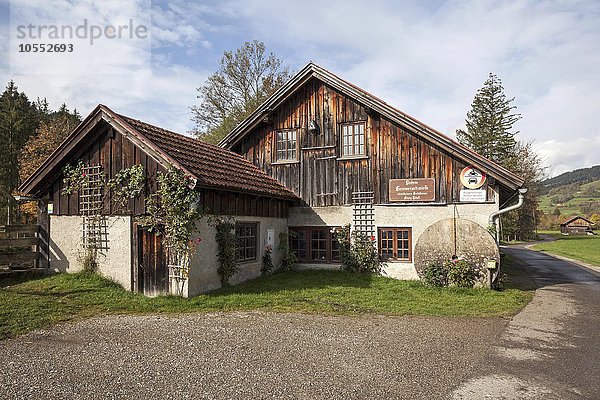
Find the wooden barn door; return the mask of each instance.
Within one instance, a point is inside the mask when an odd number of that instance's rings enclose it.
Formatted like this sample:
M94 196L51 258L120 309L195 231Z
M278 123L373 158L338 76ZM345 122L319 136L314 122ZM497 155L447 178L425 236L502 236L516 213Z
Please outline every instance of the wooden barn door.
M169 286L167 259L167 252L162 242L162 237L154 233L150 232L146 228L138 227L137 238L138 252L137 256L138 264L137 279L138 283L137 287L138 291L146 295L153 296L161 294L168 294Z

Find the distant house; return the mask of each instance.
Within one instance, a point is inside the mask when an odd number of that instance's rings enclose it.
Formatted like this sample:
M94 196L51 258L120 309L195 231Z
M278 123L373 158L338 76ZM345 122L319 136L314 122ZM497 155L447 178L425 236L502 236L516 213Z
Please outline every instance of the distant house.
M589 234L593 233L593 228L594 223L587 219L583 217L579 216L575 216L566 220L560 224L560 229L561 233L566 234Z

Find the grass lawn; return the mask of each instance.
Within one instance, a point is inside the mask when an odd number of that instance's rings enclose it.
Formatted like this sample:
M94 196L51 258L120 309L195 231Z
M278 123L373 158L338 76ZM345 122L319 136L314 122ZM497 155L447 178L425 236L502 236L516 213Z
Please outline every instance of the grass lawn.
M116 284L99 276L87 273L69 274L58 274L38 279L5 281L0 284L0 339L64 321L106 314L178 313L247 310L265 310L269 311L344 314L372 313L394 315L473 316L481 317L513 315L531 300L533 292L510 287L500 292L483 289L431 288L414 281L402 281L383 277L332 271L297 271L279 273L189 299L169 296L149 298L126 291Z
M593 265L600 266L600 235L589 236L585 235L562 235L558 232L543 232L549 234L557 240L551 242L541 243L532 248L536 250L543 251L579 260Z

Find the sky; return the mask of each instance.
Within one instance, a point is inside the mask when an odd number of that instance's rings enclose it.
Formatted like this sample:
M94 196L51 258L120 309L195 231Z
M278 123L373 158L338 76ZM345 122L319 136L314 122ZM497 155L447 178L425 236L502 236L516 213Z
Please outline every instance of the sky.
M453 138L457 128L462 128L474 95L491 72L498 75L522 118L515 126L520 140L530 141L544 161L549 177L570 170L600 164L600 124L596 123L600 110L600 1L429 1L275 0L163 1L137 0L0 0L0 81L6 84L11 79L32 99L46 97L53 109L65 103L85 116L100 102L119 112L184 134L192 128L190 107L198 103L197 90L218 67L222 52L240 47L246 41L259 40L295 72L312 61ZM27 51L23 46L43 43L72 45L71 51L44 53ZM50 38L50 26L62 29L59 37ZM79 36L68 32L82 26ZM101 29L101 37L92 38Z

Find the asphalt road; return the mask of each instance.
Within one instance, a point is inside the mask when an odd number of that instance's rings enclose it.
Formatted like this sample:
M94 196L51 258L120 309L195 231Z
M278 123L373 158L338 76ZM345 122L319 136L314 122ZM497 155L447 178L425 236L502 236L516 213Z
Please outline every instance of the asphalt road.
M512 319L507 328L470 377L453 392L454 399L600 399L600 273L580 267L572 263L518 246L504 249L529 276L533 285L537 289L535 298L523 311Z

